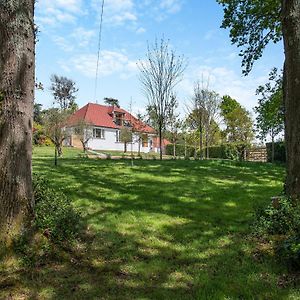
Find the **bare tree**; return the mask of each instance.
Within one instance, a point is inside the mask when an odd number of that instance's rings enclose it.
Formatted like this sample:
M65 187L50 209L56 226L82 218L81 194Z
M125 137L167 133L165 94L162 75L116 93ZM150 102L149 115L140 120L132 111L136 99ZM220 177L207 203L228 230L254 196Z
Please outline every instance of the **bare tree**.
M182 122L180 118L179 119L179 114L175 111L178 107L178 101L175 95L171 95L171 103L169 111L168 118L167 127L171 142L172 142L173 146L173 158L176 158L176 144L179 138L180 130L182 127Z
M203 159L203 148L204 134L205 120L207 112L205 110L205 104L203 100L204 100L202 96L203 84L202 82L202 86L198 80L194 85L194 94L190 103L187 107L188 115L187 119L187 123L189 126L191 130L198 131L199 133L199 146L200 158Z
M79 139L82 145L84 153L86 152L88 143L91 138L93 138L93 135L92 124L89 123L83 119L80 119L75 125L75 133L76 135Z
M206 157L209 158L209 147L218 128L219 107L221 101L219 96L216 92L209 90L208 85L208 81L206 86L198 81L194 84L194 94L191 103L187 106L188 112L188 116L187 121L191 129L199 132L199 146L200 158L203 159L203 153L204 155L203 146L205 140Z
M77 111L78 107L75 101L76 97L75 95L78 91L78 90L74 81L65 77L56 75L57 74L53 74L50 79L52 83L50 89L51 90L54 97L55 102L57 102L61 110L71 110L72 112Z
M32 155L32 126L34 93L35 48L34 0L6 0L0 2L0 240L9 245L13 237L23 233L26 228L30 223L32 215L33 200L32 193L31 159Z
M206 113L205 115L204 122L205 135L206 151L206 158L209 158L209 148L214 137L216 133L219 128L218 123L219 113L219 109L221 101L221 99L219 95L214 91L209 90L207 89L203 89L201 95L202 93L202 101L204 105L204 109Z
M171 102L171 96L175 86L181 81L185 66L183 57L179 56L171 49L170 50L169 42L161 38L160 43L157 39L151 47L148 44L148 49L145 61L140 61L138 65L141 72L140 76L140 80L152 111L158 132L159 136L160 159L162 160L162 147L163 133L167 124L167 118Z

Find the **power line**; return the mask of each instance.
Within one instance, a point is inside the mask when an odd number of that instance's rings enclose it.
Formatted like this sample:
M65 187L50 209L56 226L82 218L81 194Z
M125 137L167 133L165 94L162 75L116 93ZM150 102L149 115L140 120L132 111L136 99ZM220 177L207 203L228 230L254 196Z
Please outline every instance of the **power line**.
M103 17L104 8L104 4L105 0L102 0L101 13L99 29L98 44L97 62L96 69L95 83L94 98L94 102L96 102L97 91L98 85L98 75L99 71L100 53L101 49L102 35Z

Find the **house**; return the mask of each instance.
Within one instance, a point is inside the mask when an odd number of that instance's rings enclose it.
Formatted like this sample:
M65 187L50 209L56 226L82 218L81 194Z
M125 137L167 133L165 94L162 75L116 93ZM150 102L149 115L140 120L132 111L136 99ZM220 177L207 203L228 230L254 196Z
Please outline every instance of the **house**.
M116 106L106 106L93 103L89 103L77 111L67 120L68 136L64 145L82 148L82 145L76 132L76 128L81 121L88 125L84 136L88 136L87 140L87 148L94 150L103 150L124 151L124 144L121 140L121 132L123 128L126 128L132 132L132 141L127 144L127 150L137 152L140 148L140 152L148 153L149 152L159 152L159 147L158 138L156 132L153 128L141 121L125 110ZM170 142L165 140L163 144L165 145Z

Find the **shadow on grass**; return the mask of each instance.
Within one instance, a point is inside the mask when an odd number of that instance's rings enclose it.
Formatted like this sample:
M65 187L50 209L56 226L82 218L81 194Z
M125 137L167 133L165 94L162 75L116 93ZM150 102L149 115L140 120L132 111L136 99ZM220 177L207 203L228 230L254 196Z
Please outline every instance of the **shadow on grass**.
M39 159L34 161L34 170L49 176L53 186L59 187L74 200L74 205L81 209L90 235L84 242L85 248L84 252L73 259L67 259L42 269L36 270L33 276L34 280L26 274L19 273L19 288L32 298L59 299L221 299L225 298L242 299L279 299L292 293L289 289L278 290L277 283L278 277L283 270L274 262L272 257L266 257L261 261L255 261L252 254L254 243L247 238L253 207L266 202L272 196L281 192L284 173L282 168L266 164L208 161L137 161L133 168L128 161L104 161L64 158L58 168L54 168L50 159Z

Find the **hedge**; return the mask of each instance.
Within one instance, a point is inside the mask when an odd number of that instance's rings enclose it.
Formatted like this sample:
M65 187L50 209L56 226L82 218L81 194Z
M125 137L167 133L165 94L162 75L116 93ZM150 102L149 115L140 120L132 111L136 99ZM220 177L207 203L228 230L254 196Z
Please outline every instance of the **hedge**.
M185 156L185 145L180 144L176 144L176 155L179 156ZM186 146L187 156L188 157L194 157L195 152L195 148L190 146ZM173 155L173 144L168 144L166 147L166 154L169 155Z
M286 162L286 154L285 143L283 142L275 142L274 145L274 161L279 162ZM266 144L267 150L267 158L268 162L272 162L272 143L268 143Z
M227 159L236 160L243 160L244 156L245 149L246 149L248 145L244 143L227 143L229 144L224 144L216 146L209 147L209 158ZM176 148L176 155L179 156L184 156L185 154L185 146L177 143ZM194 157L195 149L194 147L188 146L187 147L187 156L190 157ZM166 154L169 155L173 155L173 144L169 144L166 148ZM201 151L197 150L197 157L200 157L200 152ZM204 154L205 153L205 149L203 149Z

